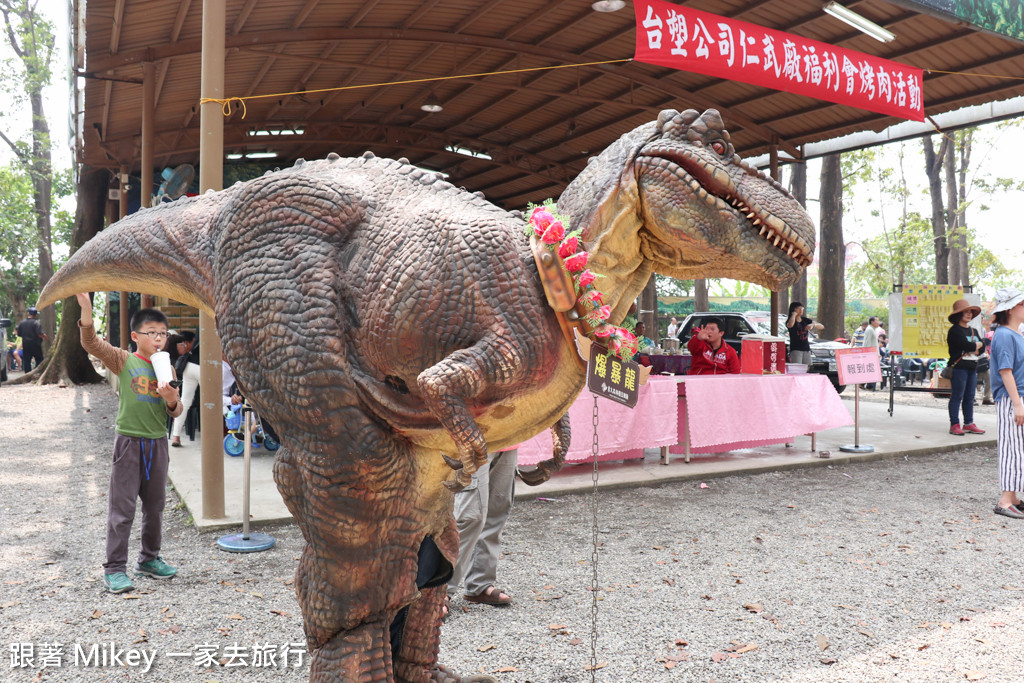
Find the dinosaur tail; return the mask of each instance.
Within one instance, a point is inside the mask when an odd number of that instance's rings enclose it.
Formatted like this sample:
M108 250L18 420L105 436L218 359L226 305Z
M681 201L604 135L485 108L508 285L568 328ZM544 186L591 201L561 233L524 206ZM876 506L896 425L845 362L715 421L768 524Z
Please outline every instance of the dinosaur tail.
M171 298L213 313L213 272L214 238L210 226L228 192L221 192L183 199L134 213L104 230L77 250L50 280L39 297L37 306L41 308L79 292L106 291L132 291Z

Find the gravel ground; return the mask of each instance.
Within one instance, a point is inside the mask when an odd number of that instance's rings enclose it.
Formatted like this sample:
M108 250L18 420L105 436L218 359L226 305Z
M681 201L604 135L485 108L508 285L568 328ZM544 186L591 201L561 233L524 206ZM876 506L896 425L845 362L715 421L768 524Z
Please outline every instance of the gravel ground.
M1024 578L1018 557L1024 524L993 515L997 468L991 448L961 453L722 479L602 493L598 503L598 681L776 681L1021 681L1024 662L1018 638L1024 618ZM251 555L224 554L213 546L219 534L198 534L172 492L165 517L164 558L182 569L169 583L139 577L136 592L119 597L105 593L101 581L106 485L116 399L106 386L68 388L0 386L0 616L3 681L167 681L306 680L308 666L281 662L285 650L303 650L302 626L291 579L303 541L291 524L260 529L278 538L275 550ZM499 582L516 600L504 610L456 601L444 629L442 661L464 672L488 671L504 682L589 681L591 618L591 496L517 503L506 531ZM93 647L145 650L154 665L99 667L82 663ZM277 654L276 666L254 666L256 646ZM943 408L943 400L914 396ZM212 650L211 666L197 664Z

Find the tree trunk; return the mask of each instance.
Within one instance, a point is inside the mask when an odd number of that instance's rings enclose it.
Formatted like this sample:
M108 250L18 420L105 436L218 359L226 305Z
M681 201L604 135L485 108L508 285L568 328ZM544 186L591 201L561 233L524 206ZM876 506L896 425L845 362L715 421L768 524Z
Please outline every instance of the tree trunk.
M32 170L32 177L37 229L40 241L38 249L39 269L39 284L41 292L53 274L51 210L52 178L50 134L43 107L42 94L39 90L32 92L30 96L33 120L32 141L33 145ZM52 307L39 312L43 329L50 340L54 339L56 324L56 313Z
M967 174L969 167L973 135L973 129L963 130L960 136L959 154L957 223L960 228L958 236L958 246L960 261L961 284L966 287L970 285L969 258L970 254L967 240L966 197Z
M103 378L97 373L81 344L77 323L81 314L81 309L75 297L63 300L61 325L49 353L41 366L16 382L33 381L38 378L40 384L80 384L102 382ZM108 181L108 174L105 170L83 167L77 190L77 208L71 243L71 254L98 233L103 224Z
M925 157L926 172L929 182L929 189L932 213L931 217L934 239L933 243L935 259L935 283L940 284L949 284L949 249L947 243L943 209L941 170L948 139L943 137L937 155L933 148L931 135L922 138Z
M955 170L955 152L954 145L946 145L946 153L943 160L946 184L946 232L950 248L949 261L949 283L955 285L961 284L962 279L957 217L957 186Z
M694 312L705 312L709 311L708 287L706 279L695 279Z
M802 162L790 164L791 174L790 190L796 200L806 209L807 175L806 163ZM798 281L794 283L790 289L789 301L798 301L807 306L807 270L804 269ZM784 311L788 311L788 302Z
M839 153L823 156L820 186L820 225L819 300L817 320L825 326L823 338L836 338L845 335L845 248L842 223L843 209L843 185Z
M648 282L641 294L640 299L640 315L638 315L638 321L644 323L648 337L655 341L658 345L661 335L658 325L658 307L656 287L656 277L653 272Z

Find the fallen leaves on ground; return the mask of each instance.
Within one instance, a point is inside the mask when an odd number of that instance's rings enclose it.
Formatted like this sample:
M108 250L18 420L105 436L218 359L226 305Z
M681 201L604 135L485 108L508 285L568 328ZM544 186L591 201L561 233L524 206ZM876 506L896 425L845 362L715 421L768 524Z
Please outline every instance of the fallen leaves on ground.
M817 639L817 644L820 651L825 651L830 645L829 641L823 636L818 634Z
M965 678L971 681L981 680L987 677L987 674L983 671L977 670L973 670L964 672Z
M480 652L487 652L496 648L498 646L488 643L490 644L485 644L480 646L475 649Z
M608 663L601 661L603 662L599 662L595 665L588 664L583 667L585 671L595 671L606 667Z
M749 611L755 614L760 614L763 610L763 606L759 603L747 603L742 606Z

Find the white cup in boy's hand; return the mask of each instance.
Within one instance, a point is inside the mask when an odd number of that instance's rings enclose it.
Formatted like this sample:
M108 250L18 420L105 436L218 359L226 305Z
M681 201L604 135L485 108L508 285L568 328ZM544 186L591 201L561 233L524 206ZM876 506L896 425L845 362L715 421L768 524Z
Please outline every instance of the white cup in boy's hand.
M158 382L170 383L173 379L173 375L169 352L160 351L152 354L151 360Z

